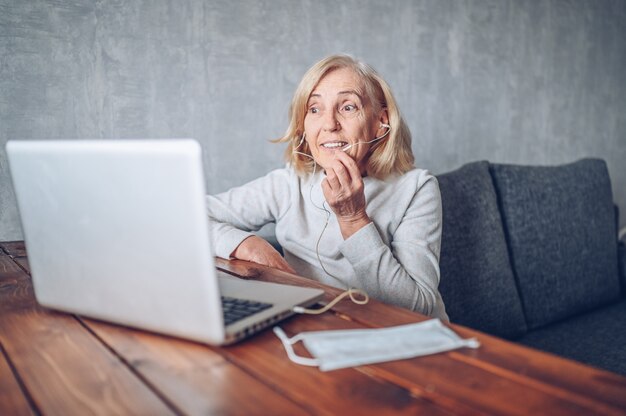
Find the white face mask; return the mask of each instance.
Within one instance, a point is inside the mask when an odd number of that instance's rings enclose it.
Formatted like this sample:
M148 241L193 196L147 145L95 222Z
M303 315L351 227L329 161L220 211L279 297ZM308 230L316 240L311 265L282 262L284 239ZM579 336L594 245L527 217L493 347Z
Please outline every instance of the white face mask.
M450 329L442 324L438 318L418 323L386 328L374 329L334 330L325 331L303 332L289 339L280 327L274 327L274 332L282 342L290 360L298 364L312 366L319 366L320 370L326 371L355 366L410 358L447 351L463 347L477 348L481 345L475 338L469 339L462 339ZM307 349L315 358L308 358L295 355L292 345L301 340Z

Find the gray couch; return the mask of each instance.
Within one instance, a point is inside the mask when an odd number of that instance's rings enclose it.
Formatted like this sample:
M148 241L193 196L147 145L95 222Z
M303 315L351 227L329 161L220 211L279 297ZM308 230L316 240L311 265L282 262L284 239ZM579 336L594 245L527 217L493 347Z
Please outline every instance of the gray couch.
M595 366L626 375L626 251L617 238L617 210L613 202L609 175L605 162L595 159L585 159L574 163L558 166L522 166L474 162L438 177L442 195L443 223L440 289L451 321Z

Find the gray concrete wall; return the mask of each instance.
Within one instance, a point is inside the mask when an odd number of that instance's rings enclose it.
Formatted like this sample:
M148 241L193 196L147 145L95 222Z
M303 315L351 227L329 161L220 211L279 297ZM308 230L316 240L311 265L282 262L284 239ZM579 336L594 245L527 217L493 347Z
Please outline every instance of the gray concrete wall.
M268 143L286 130L289 99L302 74L314 62L330 53L348 52L372 64L391 84L414 135L413 145L419 166L440 174L473 160L534 164L563 163L590 156L606 159L612 176L615 201L622 207L622 227L626 219L626 0L483 0L469 1L435 0L296 1L160 0L127 1L59 0L0 0L0 235L0 241L22 238L3 146L8 139L194 137L205 147L208 192L217 192L242 183L282 165L282 146Z

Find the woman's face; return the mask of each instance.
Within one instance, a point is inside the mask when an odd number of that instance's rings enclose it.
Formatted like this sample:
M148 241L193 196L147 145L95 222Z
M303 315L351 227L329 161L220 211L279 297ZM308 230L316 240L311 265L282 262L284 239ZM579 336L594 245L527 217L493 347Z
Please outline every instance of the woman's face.
M341 152L348 146L355 143L373 140L377 135L383 134L385 130L380 128L381 121L380 116L374 113L372 106L365 98L363 84L350 68L340 68L332 71L324 76L312 92L307 103L307 112L304 122L304 127L306 139L314 159L322 168L326 169L336 152ZM344 151L355 160L362 174L365 174L368 152L372 144L368 143L362 143L350 147Z

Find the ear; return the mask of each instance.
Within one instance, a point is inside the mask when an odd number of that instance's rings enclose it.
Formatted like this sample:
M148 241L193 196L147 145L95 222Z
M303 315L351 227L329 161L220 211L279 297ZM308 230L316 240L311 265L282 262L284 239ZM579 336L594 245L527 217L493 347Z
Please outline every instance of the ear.
M380 124L384 124L388 126L389 122L388 112L386 108L384 108L379 112L378 123L379 125L377 131L377 136L386 133L388 128L386 127L381 126Z

